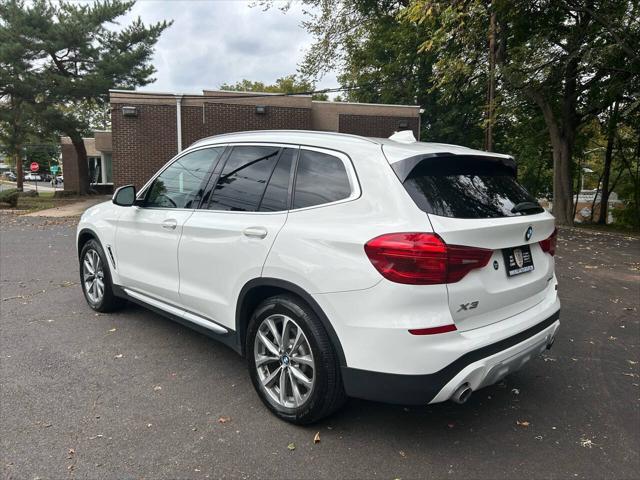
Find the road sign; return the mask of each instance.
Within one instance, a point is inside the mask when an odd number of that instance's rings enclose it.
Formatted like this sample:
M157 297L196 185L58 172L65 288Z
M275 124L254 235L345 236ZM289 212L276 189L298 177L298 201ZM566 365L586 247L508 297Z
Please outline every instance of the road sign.
M37 162L33 162L30 164L30 168L31 172L37 172L39 169L39 164Z
M54 165L50 167L50 170L53 175L56 175L59 169L59 166L55 165Z

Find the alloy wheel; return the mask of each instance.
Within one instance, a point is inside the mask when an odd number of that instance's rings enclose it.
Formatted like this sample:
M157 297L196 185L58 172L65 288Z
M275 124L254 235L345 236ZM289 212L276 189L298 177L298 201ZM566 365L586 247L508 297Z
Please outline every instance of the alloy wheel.
M96 304L100 302L104 295L105 286L104 281L104 269L102 261L97 251L93 249L90 249L86 251L83 261L82 270L82 276L87 297L92 304Z
M315 377L315 367L314 358L307 338L300 326L290 317L280 314L275 314L267 317L262 321L257 331L254 343L254 359L261 387L275 404L281 407L290 408L298 408L306 402L312 393Z

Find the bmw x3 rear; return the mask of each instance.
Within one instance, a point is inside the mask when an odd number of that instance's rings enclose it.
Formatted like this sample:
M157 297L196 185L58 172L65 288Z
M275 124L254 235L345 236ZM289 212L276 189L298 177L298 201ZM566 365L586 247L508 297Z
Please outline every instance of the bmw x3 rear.
M516 164L513 157L442 144L417 142L405 131L386 139L306 131L263 131L223 135L201 140L171 160L139 192L132 186L120 187L111 202L96 206L84 213L78 228L78 249L82 289L91 308L109 312L129 301L137 302L217 339L246 357L251 381L264 404L280 418L296 423L311 423L336 411L348 397L410 405L423 405L451 400L463 404L475 390L495 383L552 345L559 325L559 304L554 266L556 235L554 220L516 180Z

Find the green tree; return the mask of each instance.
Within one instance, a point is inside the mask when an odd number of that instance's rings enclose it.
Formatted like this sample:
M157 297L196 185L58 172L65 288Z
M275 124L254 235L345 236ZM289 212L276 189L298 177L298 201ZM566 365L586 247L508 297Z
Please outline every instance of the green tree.
M635 49L640 42L640 8L637 1L613 0L594 2L587 0L541 1L537 2L497 0L489 3L479 0L447 2L438 0L414 0L404 14L405 18L419 25L432 25L434 36L420 47L424 52L440 52L438 64L440 88L447 90L465 73L457 50L461 49L469 57L487 51L486 43L477 40L486 35L491 13L495 13L497 20L497 63L504 93L525 99L536 105L544 120L552 150L554 168L553 185L554 213L559 224L571 224L573 217L573 188L574 154L581 127L606 110L624 91L627 84L640 73L640 59Z
M35 114L30 116L30 121L41 123L47 130L61 133L70 137L77 154L81 194L88 192L89 185L87 157L82 137L89 133L91 115L82 115L83 109L105 110L108 100L108 90L114 88L129 89L152 82L155 69L151 62L154 47L161 34L172 23L164 21L146 27L139 18L128 25L115 30L117 19L131 10L135 2L123 0L104 0L89 4L61 1L36 0L27 4L20 0L7 0L0 8L0 28L15 36L16 51L21 55L13 62L22 64L25 77L35 80L24 83L25 89L10 107L16 117L24 117L26 110L21 107L27 103Z
M32 99L38 89L39 77L30 66L41 59L33 46L31 40L22 33L26 30L25 20L21 13L12 8L9 4L0 3L0 142L16 169L18 191L23 189L23 171L22 160L23 146L29 137L36 130L32 120L35 115Z
M315 84L295 74L276 79L274 84L269 85L259 81L253 81L244 79L233 84L221 84L220 89L229 91L252 92L277 93L284 93L288 94L314 92L315 90ZM327 93L316 93L311 96L315 100L328 100Z

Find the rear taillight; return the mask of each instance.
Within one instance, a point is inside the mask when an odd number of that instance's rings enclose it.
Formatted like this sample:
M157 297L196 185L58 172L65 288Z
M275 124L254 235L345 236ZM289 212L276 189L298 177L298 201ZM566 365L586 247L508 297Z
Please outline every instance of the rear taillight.
M554 254L555 256L557 241L557 234L558 232L556 227L552 234L546 239L539 242L540 246L543 251L548 253L553 256Z
M365 251L369 259L376 269L387 279L397 283L423 285L433 284L454 283L460 280L473 269L480 268L487 264L492 255L492 250L456 245L447 245L437 234L423 233L394 233L380 236L369 241L365 246Z

